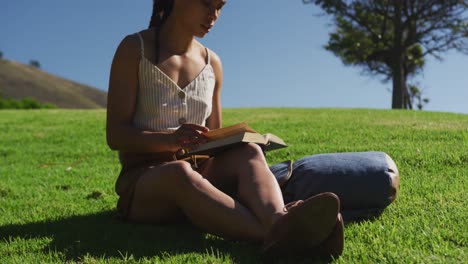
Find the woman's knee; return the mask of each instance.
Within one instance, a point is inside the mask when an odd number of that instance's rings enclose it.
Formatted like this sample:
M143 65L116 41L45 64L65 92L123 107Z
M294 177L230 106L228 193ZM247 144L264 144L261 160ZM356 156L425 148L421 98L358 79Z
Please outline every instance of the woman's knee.
M173 175L184 175L188 174L193 171L192 167L191 166L188 162L180 160L176 161L173 161L166 165L170 171L170 174Z
M258 144L252 143L249 143L245 144L238 150L242 152L239 156L244 157L250 160L254 159L255 160L265 160L265 158L264 153L262 149Z
M175 187L178 188L183 188L188 186L192 186L198 182L204 178L199 174L199 173L194 170L193 169L189 163L185 161L175 161L170 164L168 164L170 172L169 174L171 178L174 182Z

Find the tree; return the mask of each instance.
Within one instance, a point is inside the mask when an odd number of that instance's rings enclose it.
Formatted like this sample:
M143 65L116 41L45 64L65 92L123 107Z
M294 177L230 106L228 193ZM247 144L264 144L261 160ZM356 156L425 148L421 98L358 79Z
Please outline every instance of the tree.
M40 62L36 60L30 60L29 65L37 68L41 68Z
M429 103L429 99L427 98L423 98L422 93L422 91L419 87L414 84L407 84L409 96L408 100L409 105L409 109L413 109L413 107L415 104L416 102L416 107L421 111L425 104Z
M333 16L336 27L335 32L330 33L330 38L325 48L340 58L344 64L363 67L363 73L371 75L379 74L383 76L382 82L392 81L392 108L400 108L411 109L412 92L407 84L409 78L413 77L423 70L425 63L425 58L430 55L441 61L443 53L453 50L468 54L468 0L357 0L353 1L333 0L303 0L304 3L312 3L318 6L327 14Z
M3 53L4 52L0 51L0 60L3 59Z

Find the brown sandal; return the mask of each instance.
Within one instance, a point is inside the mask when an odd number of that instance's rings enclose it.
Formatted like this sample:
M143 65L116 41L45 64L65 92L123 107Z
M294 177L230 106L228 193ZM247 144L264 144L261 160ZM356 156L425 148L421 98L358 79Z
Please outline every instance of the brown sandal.
M313 250L312 249L311 253L318 256L338 258L342 254L344 247L344 223L340 212L338 215L336 224L334 228L329 237Z
M269 256L286 255L291 253L315 248L327 239L334 229L337 223L337 217L340 205L338 196L332 193L328 192L319 194L309 198L304 201L297 201L289 204L284 208L289 212L277 220L266 235L262 249L263 254Z

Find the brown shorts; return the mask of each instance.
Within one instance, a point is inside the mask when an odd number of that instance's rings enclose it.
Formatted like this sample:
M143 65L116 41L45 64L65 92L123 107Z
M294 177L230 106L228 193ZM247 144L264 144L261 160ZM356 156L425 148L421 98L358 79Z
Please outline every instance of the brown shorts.
M123 166L116 182L115 188L116 192L119 196L117 207L120 218L124 220L128 220L131 205L133 201L136 183L138 182L139 178L149 171L151 169L157 166L161 166L163 164L168 163L168 161L155 161L147 164L134 167L127 167ZM194 159L187 159L186 161L190 163L194 169L195 169L206 161L208 157L206 156L198 156Z
M116 182L115 188L116 192L119 196L117 207L119 215L122 219L126 220L129 214L131 204L133 200L134 192L136 184L140 177L146 172L153 167L161 164L162 163L150 165L132 168L127 168L123 167L120 173Z

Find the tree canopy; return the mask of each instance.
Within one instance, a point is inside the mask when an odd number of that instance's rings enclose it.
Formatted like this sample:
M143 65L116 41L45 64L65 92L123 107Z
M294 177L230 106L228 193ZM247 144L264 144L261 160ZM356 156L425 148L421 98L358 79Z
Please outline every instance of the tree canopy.
M341 59L345 65L361 66L364 73L372 76L376 74L381 75L383 81L392 81L393 85L392 98L392 108L412 108L412 104L415 94L421 98L421 90L413 84L408 84L408 79L415 76L423 70L425 63L425 58L430 55L440 60L445 52L453 50L468 54L468 0L356 0L352 1L334 0L303 0L304 3L312 3L318 6L327 14L333 16L334 22L336 26L335 31L330 33L330 38L325 48L333 53Z
M29 65L37 68L41 68L41 65L39 61L35 60L30 60Z

